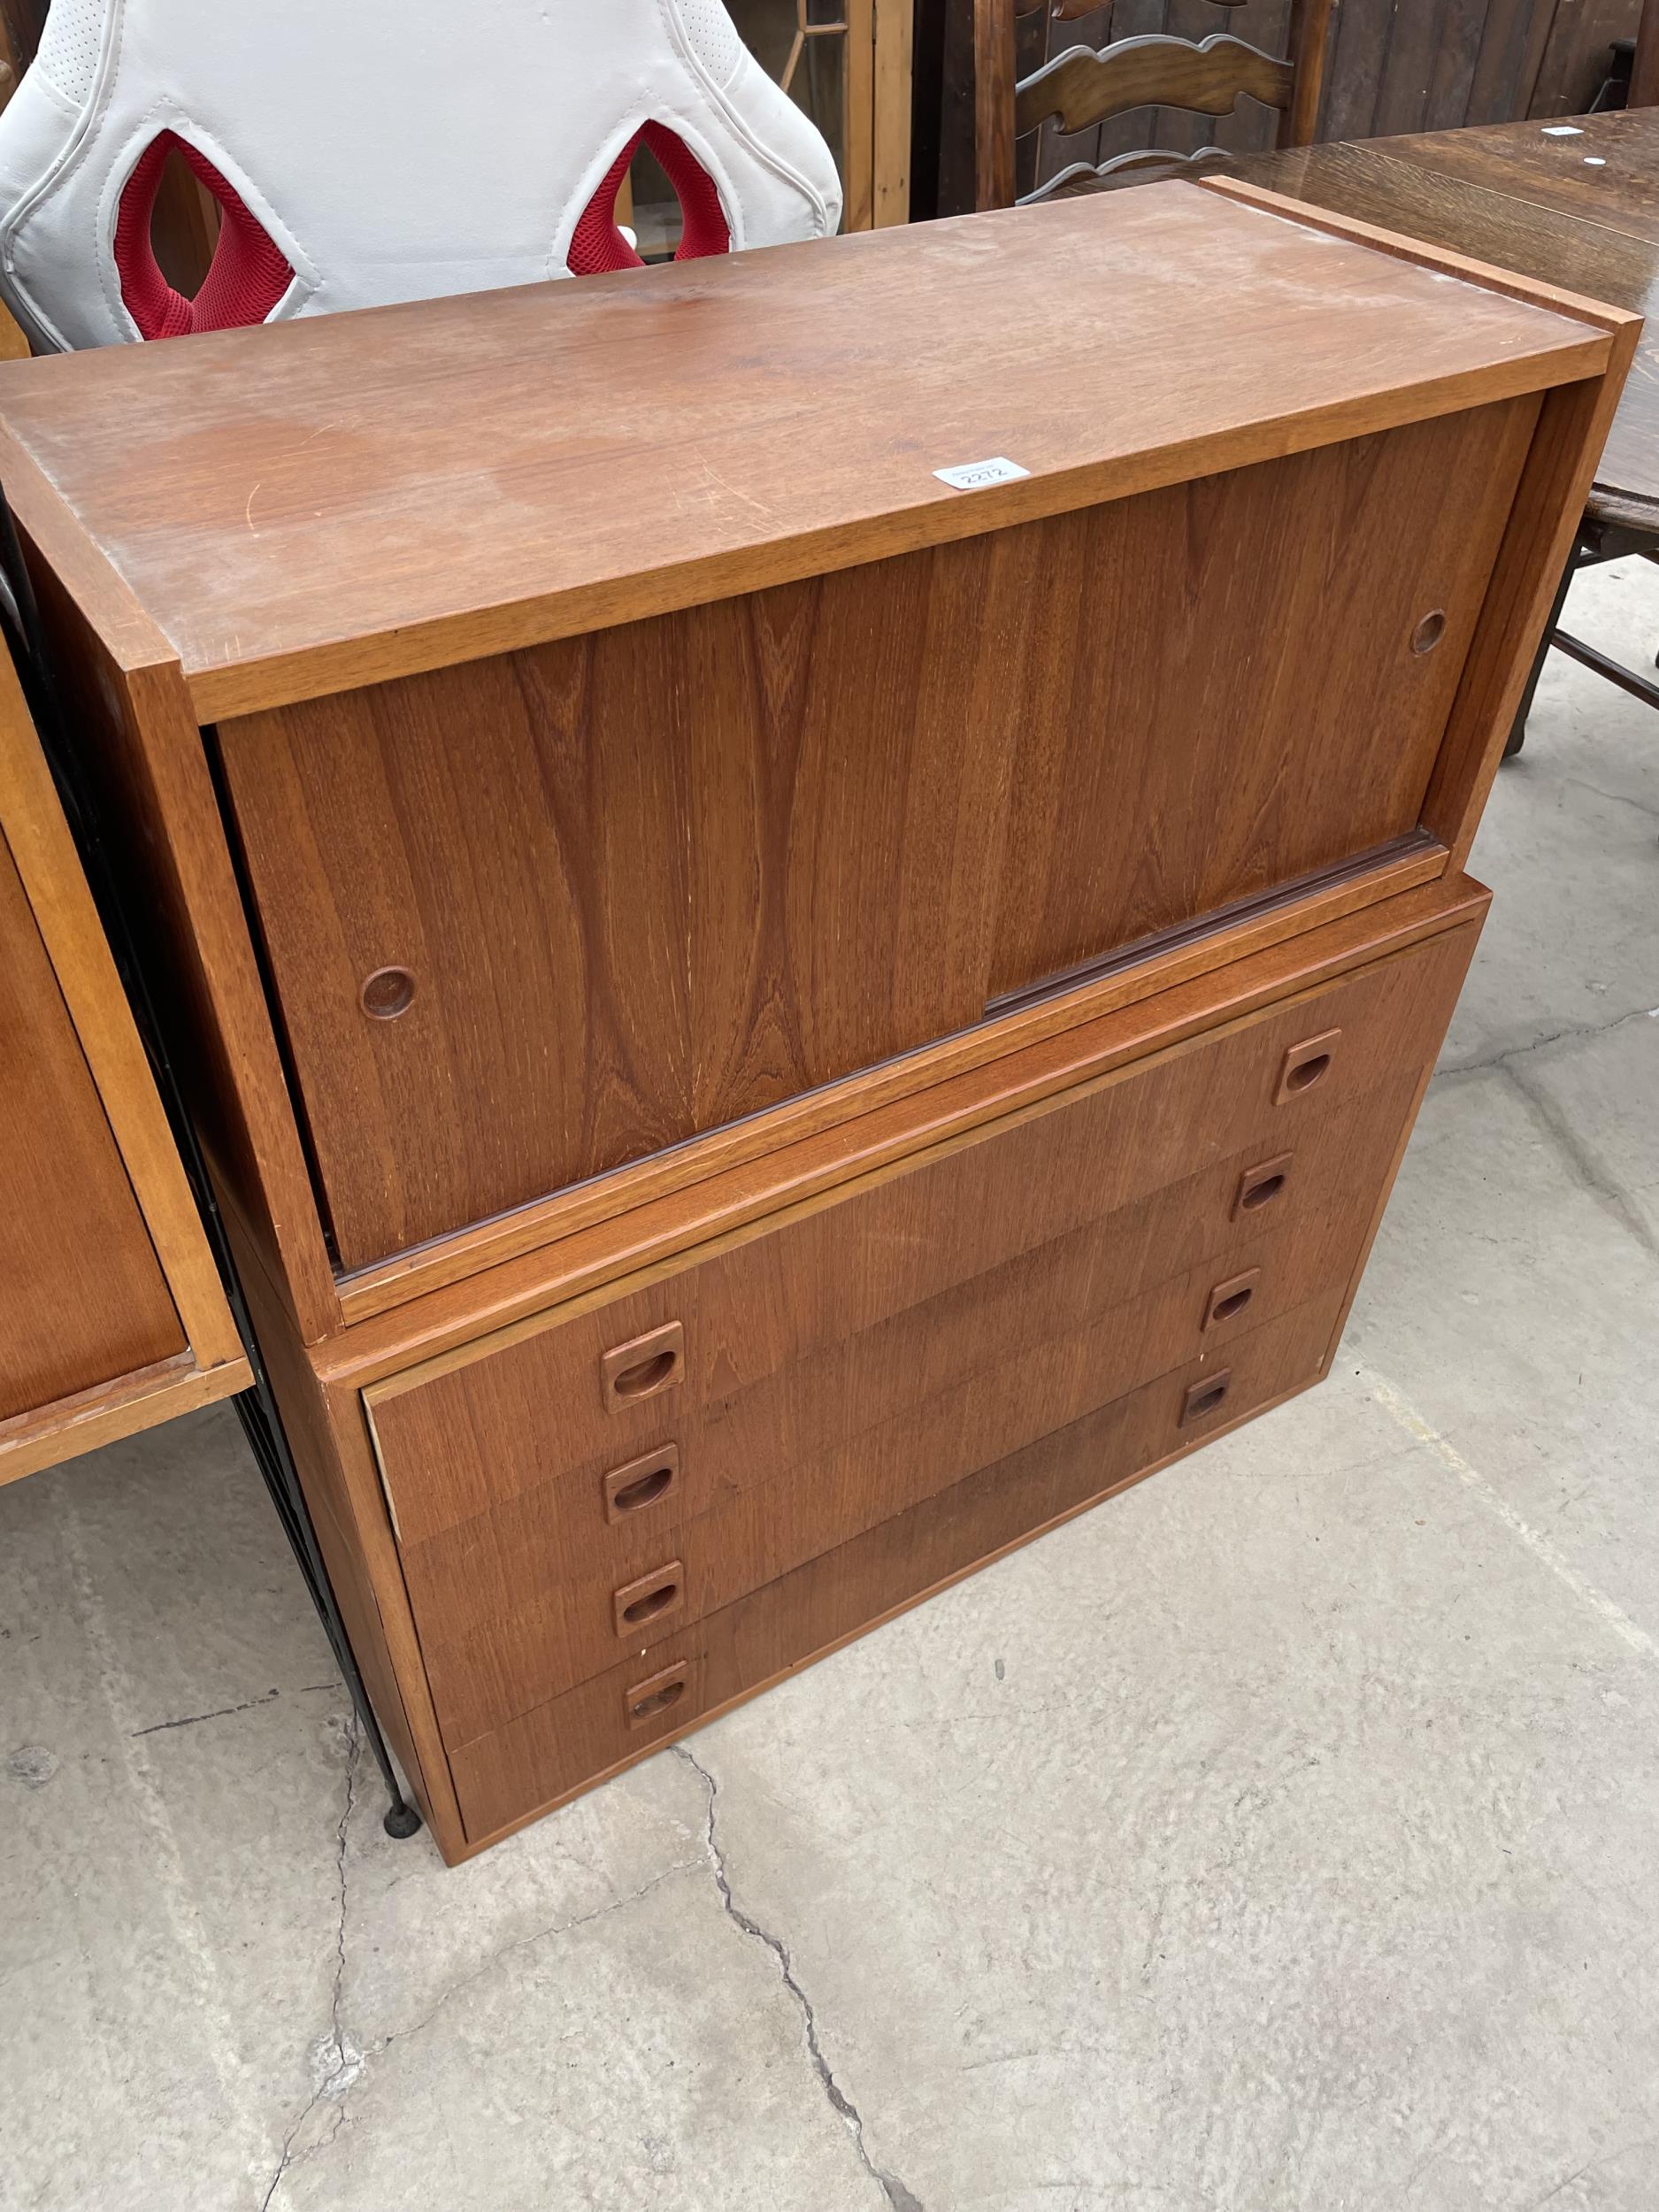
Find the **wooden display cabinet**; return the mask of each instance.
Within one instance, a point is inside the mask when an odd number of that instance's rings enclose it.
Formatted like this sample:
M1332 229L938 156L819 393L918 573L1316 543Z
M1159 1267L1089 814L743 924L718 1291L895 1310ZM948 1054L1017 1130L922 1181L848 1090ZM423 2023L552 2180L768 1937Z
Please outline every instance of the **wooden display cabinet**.
M380 1711L445 1854L457 1859L950 1579L1325 1374L1486 910L1463 865L1636 336L1634 319L1241 188L1182 185L702 263L0 370L0 464L50 636L178 995L200 1120L330 1573Z

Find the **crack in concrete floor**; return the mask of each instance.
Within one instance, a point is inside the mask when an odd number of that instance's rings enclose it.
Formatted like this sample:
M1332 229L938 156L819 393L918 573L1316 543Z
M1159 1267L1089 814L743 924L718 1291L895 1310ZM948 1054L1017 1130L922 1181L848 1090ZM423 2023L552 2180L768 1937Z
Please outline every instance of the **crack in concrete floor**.
M555 1941L631 1907L672 1878L700 1870L703 1859L674 1861L636 1888L588 1912L555 1922L504 1944L446 1988L419 2020L359 2047L347 2041L341 2016L347 1960L346 1947L349 1824L356 1797L353 1782L339 1830L341 1903L331 2006L331 2031L319 2048L334 2050L327 2074L286 2131L278 2166L261 2200L260 2212L268 2212L279 2185L294 2167L311 2163L331 2147L346 2119L349 2093L370 2076L372 2068L387 2052L422 2033L460 1996L497 1971L508 1960L543 1942ZM340 2105L329 2133L314 2145L295 2149L305 2124L322 2102L333 2099ZM349 1755L353 1770L361 1740L355 1725Z
M781 1939L760 1926L736 1904L716 1829L717 1781L684 1743L672 1747L675 1755L701 1778L707 1793L706 1852L726 1914L747 1937L762 1944L777 1960L784 1986L795 2000L803 2016L806 2052L832 2107L846 2125L864 2169L878 2185L892 2212L926 2212L920 2200L896 2177L877 2166L869 2154L863 2116L838 2083L821 2047L815 2007L795 1974L790 1951Z
M339 1904L330 2008L330 2029L319 2048L325 2052L332 2041L332 2055L326 2060L324 2074L311 2097L285 2134L277 2166L262 2200L260 2212L267 2212L273 2197L294 2161L294 2146L307 2121L325 2098L340 2097L363 2072L362 2055L349 2051L342 2033L341 2011L347 1962L346 1938L349 1905L349 1829L356 1796L357 1758L362 1735L360 1720L354 1709L347 1731L344 1801L337 1831L336 1858Z
M1614 1221L1655 1258L1659 1261L1659 1242L1645 1218L1617 1179L1594 1157L1568 1117L1549 1093L1524 1076L1517 1067L1507 1061L1500 1064L1500 1072L1517 1093L1554 1147L1574 1182Z

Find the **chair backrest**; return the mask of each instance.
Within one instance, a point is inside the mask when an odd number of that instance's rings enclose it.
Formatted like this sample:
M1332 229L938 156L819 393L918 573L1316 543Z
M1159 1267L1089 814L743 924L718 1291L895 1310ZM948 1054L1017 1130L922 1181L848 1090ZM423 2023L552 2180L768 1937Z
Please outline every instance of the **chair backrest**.
M831 152L808 119L754 62L720 0L53 0L38 57L0 119L0 291L39 345L65 349L591 273L635 260L615 220L616 198L636 147L647 144L669 174L685 210L684 257L833 233L840 219L841 189ZM151 248L150 217L171 157L182 159L222 211L211 267L192 300L166 282Z
M1309 144L1316 128L1333 0L1293 0L1286 54L1274 57L1225 29L1197 41L1159 34L1122 38L1099 49L1078 43L1050 55L1054 27L1099 12L1100 0L974 0L976 81L976 203L981 209L1015 204L1017 144L1052 120L1062 135L1082 134L1137 109L1168 108L1215 118L1230 114L1245 96L1279 111L1280 145ZM1102 162L1078 161L1020 196L1031 200L1138 181L1226 158L1220 149L1202 146L1190 155L1153 147L1127 150ZM1020 19L1039 15L1039 65L1021 77L1016 65ZM1214 0L1218 11L1234 11L1247 0Z

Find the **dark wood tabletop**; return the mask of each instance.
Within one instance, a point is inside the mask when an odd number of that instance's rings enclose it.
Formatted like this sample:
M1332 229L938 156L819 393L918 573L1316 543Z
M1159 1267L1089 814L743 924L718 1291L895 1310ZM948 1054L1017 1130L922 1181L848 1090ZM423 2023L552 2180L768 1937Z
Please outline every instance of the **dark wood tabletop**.
M1599 520L1659 530L1659 108L1478 127L1371 141L1325 144L1242 158L1225 171L1281 193L1409 234L1650 317L1597 476L1589 511Z

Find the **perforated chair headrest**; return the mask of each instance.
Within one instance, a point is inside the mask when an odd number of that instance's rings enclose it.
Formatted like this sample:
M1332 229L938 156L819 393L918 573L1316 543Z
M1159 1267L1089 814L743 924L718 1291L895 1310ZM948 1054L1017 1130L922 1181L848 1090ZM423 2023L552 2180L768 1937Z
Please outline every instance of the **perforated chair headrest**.
M0 288L24 326L48 347L73 349L586 273L636 259L615 226L615 196L634 148L647 142L674 183L686 217L682 257L832 234L840 220L841 192L833 157L816 128L749 57L720 0L53 0L39 55L0 120ZM167 154L177 148L226 211L214 265L194 302L173 292L155 264L150 219Z

